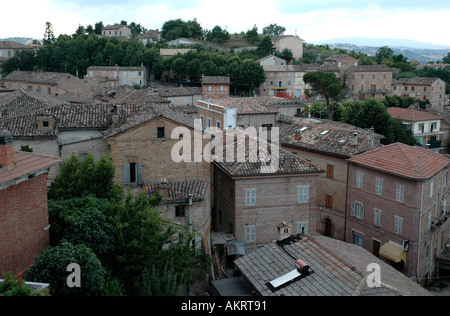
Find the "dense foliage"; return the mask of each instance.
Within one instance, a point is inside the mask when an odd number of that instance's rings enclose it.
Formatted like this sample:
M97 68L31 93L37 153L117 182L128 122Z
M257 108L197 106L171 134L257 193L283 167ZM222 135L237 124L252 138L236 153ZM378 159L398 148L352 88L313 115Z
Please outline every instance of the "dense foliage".
M27 273L27 278L32 281L50 283L51 295L179 295L187 283L195 281L195 270L201 254L191 246L195 236L186 228L174 225L162 219L161 215L155 208L161 200L160 195L148 196L146 192L134 196L130 189L124 194L123 189L114 184L114 167L112 159L105 157L95 162L90 154L85 160L73 155L61 165L61 170L49 193L53 197L49 201L50 233L51 245L35 259L36 263ZM77 263L81 269L81 288L69 288L66 283L68 275L66 268L71 263Z

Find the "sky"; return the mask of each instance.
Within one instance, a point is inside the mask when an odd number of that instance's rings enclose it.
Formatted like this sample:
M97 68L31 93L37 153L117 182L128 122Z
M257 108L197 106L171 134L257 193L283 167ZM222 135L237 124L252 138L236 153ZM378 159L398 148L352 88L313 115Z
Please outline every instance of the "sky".
M118 23L122 20L139 23L147 29L161 29L164 22L175 19L187 21L195 19L201 24L202 28L211 30L217 25L228 30L231 34L245 32L256 25L261 34L263 28L271 24L276 24L287 28L285 35L297 35L307 42L313 42L343 37L394 38L408 39L450 46L449 26L450 12L450 0L430 0L426 1L408 0L382 0L376 1L354 0L193 0L186 1L162 0L17 0L2 3L2 17L0 21L0 38L17 37L29 37L42 39L45 31L45 23L48 21L52 23L55 34L73 34L79 25L87 26L102 21L104 25Z

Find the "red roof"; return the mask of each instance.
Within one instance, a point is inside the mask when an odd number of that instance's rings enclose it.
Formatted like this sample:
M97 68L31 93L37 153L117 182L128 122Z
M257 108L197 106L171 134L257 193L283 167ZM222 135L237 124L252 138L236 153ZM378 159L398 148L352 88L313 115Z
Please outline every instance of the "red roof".
M15 167L11 169L0 168L0 184L1 184L27 176L34 173L51 167L62 162L62 158L55 157L42 155L33 153L29 153L20 151L15 151Z
M420 147L415 147L400 143L395 143L357 155L347 161L383 172L394 174L406 178L416 180L422 180L431 178L441 170L450 165L450 159L443 155L435 153ZM420 168L419 165L419 156L420 158Z
M442 117L431 114L423 111L419 111L412 109L393 107L391 107L387 109L387 110L390 115L395 118L399 118L400 120L412 122L421 121L436 120L440 120Z

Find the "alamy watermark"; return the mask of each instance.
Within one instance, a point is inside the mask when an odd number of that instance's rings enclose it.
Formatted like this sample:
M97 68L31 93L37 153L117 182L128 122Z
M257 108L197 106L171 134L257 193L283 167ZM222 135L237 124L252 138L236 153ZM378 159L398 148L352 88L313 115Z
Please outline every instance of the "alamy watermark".
M171 154L172 160L177 163L184 162L188 163L197 162L216 162L239 163L243 162L260 163L260 173L274 173L278 171L279 167L280 154L279 147L279 128L275 127L271 128L270 135L268 129L262 127L257 130L255 127L249 127L245 129L229 127L224 131L216 127L209 127L204 130L201 121L197 119L194 122L194 135L192 135L191 130L185 127L179 127L172 129L171 138L180 140L172 147ZM205 140L209 142L204 146Z
M81 286L81 269L79 265L75 263L72 263L67 266L66 270L67 272L71 272L67 278L66 281L67 286L71 288L75 288L73 287L80 288Z

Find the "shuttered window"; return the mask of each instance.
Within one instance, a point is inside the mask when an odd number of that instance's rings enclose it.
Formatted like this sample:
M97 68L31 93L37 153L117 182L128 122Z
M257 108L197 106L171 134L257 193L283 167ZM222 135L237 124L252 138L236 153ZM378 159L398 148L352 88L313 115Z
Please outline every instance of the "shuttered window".
M142 164L140 163L124 163L124 185L142 184Z

